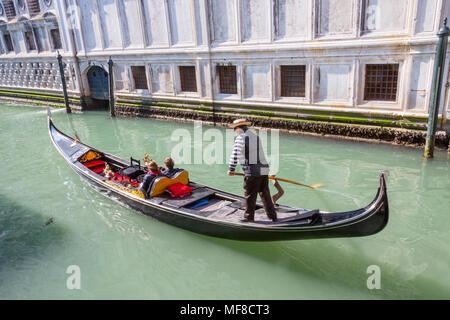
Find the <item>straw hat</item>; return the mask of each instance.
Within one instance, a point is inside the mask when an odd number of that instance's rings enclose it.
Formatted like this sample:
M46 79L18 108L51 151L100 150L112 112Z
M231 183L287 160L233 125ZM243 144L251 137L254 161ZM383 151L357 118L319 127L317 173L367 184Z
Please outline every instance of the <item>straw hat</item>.
M231 123L230 128L235 128L241 126L245 126L243 125L247 126L251 125L251 122L244 118L242 119L238 119L234 120L232 124Z

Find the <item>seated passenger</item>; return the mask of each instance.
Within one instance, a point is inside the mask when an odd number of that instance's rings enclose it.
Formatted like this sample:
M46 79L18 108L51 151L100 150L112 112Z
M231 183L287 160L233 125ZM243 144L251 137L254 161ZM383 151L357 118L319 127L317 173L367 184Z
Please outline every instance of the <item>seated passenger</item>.
M171 175L181 170L177 168L174 168L174 162L172 158L168 157L164 160L164 163L166 167L166 169L162 171L162 175L166 176L167 177L171 177Z
M147 169L148 171L145 176L142 183L140 184L138 188L144 195L147 199L147 195L149 187L154 178L160 175L161 175L161 171L158 168L158 164L154 161L150 161L146 163L147 165Z

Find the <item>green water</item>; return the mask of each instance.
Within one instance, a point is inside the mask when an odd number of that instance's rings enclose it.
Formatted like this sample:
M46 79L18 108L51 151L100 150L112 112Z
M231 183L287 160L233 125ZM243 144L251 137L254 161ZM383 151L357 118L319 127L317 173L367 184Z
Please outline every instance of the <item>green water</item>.
M342 141L295 135L280 135L280 176L311 184L321 182L325 185L316 191L284 183L286 193L280 201L285 204L331 211L355 209L368 204L375 195L380 170L389 169L388 190L391 219L382 233L364 238L258 243L216 239L188 232L135 213L105 198L83 183L51 145L47 130L45 109L36 107L0 105L0 161L2 171L0 189L0 299L109 299L114 298L141 299L361 299L450 298L450 200L449 159L446 152L437 152L435 159L427 161L422 158L422 151L400 147ZM127 158L131 155L140 158L148 151L159 163L178 144L170 138L174 129L186 129L193 134L193 124L141 119L109 119L107 112L92 112L67 116L62 109L53 113L55 124L70 135L76 130L81 140L102 150ZM182 165L188 169L192 180L242 194L242 178L226 176L227 164ZM81 289L68 290L66 268L75 264L81 269ZM381 289L369 290L366 285L369 265L378 265L381 271ZM203 146L193 145L196 151L207 149L209 143L203 142ZM45 225L50 218L54 219L53 223Z

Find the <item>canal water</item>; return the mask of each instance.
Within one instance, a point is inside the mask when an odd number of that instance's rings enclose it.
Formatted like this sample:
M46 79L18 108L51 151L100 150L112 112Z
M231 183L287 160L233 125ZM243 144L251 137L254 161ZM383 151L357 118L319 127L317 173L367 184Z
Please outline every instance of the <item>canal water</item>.
M383 231L371 237L258 243L217 239L192 233L157 221L124 208L98 194L80 180L53 147L48 137L45 108L0 104L0 154L1 172L0 195L0 299L254 299L450 299L450 162L446 152L437 152L435 159L427 161L422 158L422 150L386 145L361 143L297 135L279 134L279 176L309 184L321 182L324 187L314 190L283 183L286 194L278 202L301 207L335 211L359 208L369 203L375 195L380 171L389 170L388 186L390 221ZM111 120L106 112L95 112L67 115L63 109L53 111L54 122L62 130L72 135L76 132L81 140L102 150L127 158L131 156L142 159L145 151L159 163L181 144L173 139L174 131L192 137L196 134L193 124L144 119L119 118ZM194 164L182 164L189 172L192 180L233 192L242 193L242 178L226 176L227 163L209 164L201 158ZM68 289L69 266L77 266L80 271L80 289ZM212 147L212 142L184 141L192 150L191 157ZM379 268L380 289L368 289L373 269ZM273 141L267 146L268 154L276 149ZM212 127L203 126L203 133ZM225 137L225 128L219 129Z

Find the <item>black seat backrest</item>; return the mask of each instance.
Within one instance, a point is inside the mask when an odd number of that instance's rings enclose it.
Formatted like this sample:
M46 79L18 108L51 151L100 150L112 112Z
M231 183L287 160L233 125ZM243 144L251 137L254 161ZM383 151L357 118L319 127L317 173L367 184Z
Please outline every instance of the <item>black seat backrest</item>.
M132 157L130 157L130 165L132 166L136 166L132 163L136 163L139 169L141 168L141 165L140 160L136 159L135 159Z
M169 178L173 178L178 172L184 171L184 169L176 168L174 168L170 174L164 174L164 170L162 174L163 175Z

